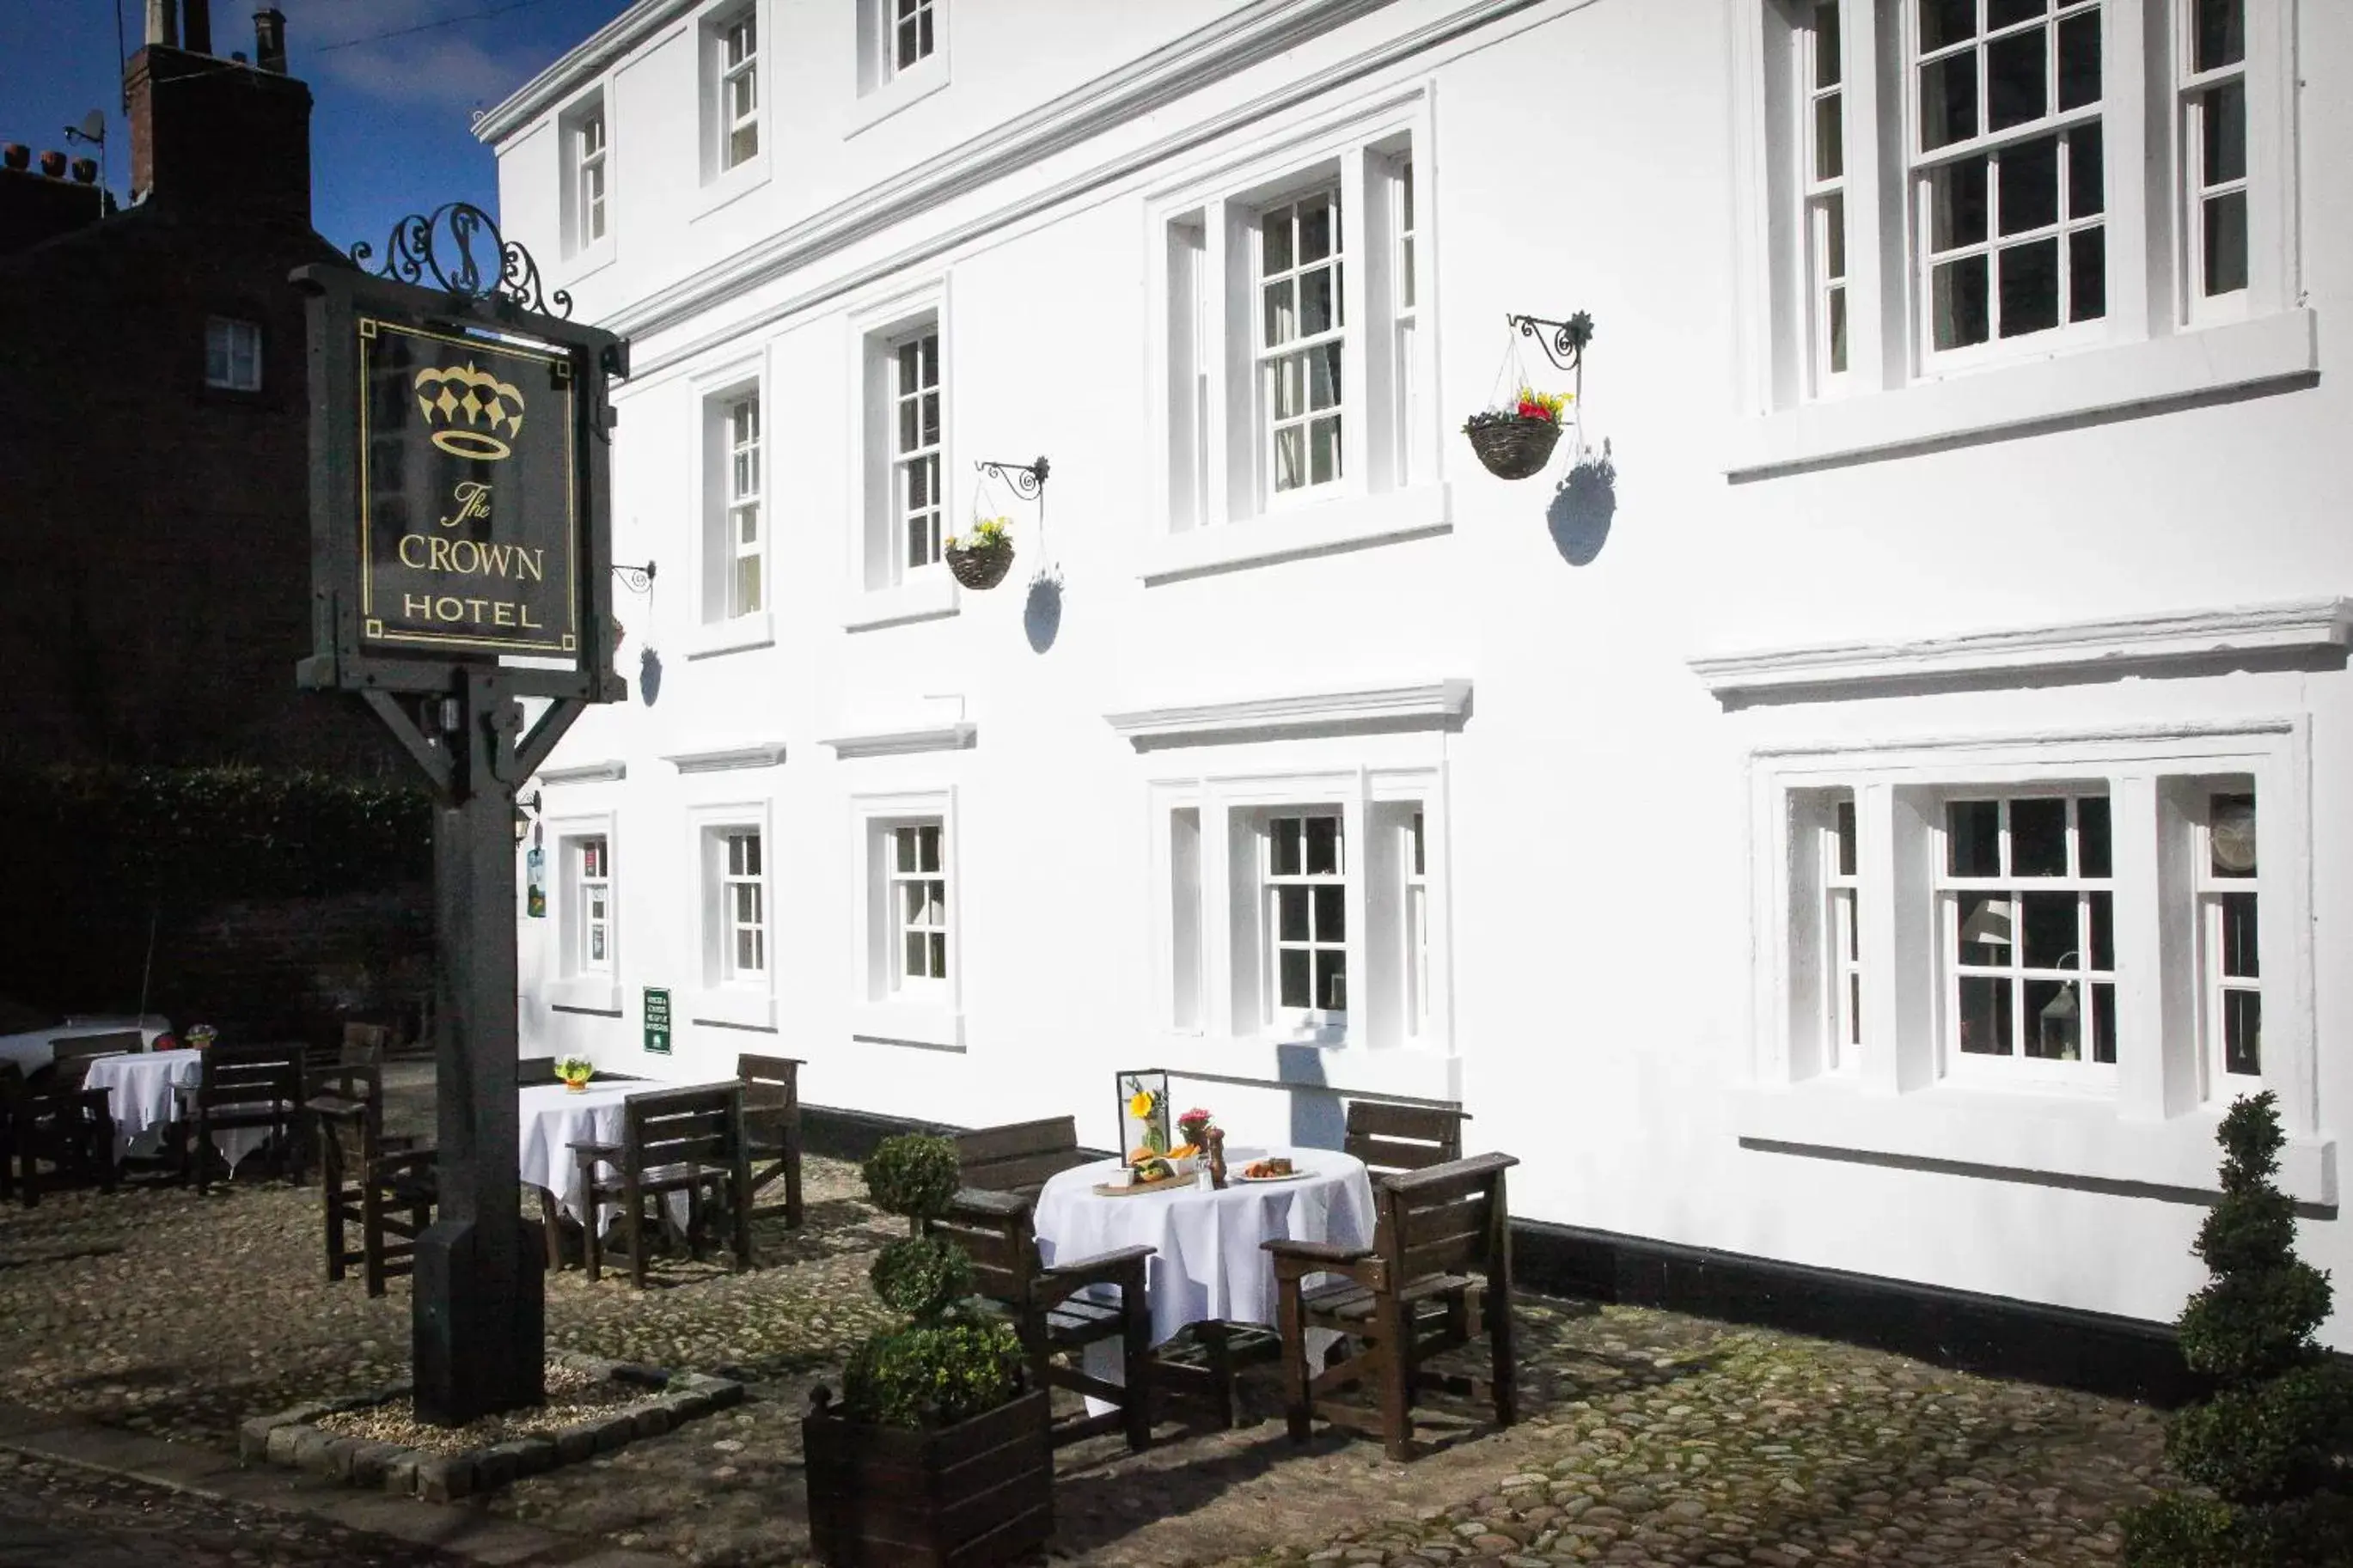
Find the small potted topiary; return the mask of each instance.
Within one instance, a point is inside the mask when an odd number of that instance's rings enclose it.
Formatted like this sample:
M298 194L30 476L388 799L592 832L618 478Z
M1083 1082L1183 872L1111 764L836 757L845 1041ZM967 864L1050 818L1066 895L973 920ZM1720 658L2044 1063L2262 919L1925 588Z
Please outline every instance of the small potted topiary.
M1025 1388L1026 1356L1012 1325L972 1300L973 1264L960 1247L930 1233L929 1223L945 1215L961 1183L955 1147L948 1139L913 1134L885 1140L862 1167L870 1194L878 1206L909 1220L909 1235L884 1247L870 1272L878 1296L909 1321L869 1338L845 1366L841 1400L818 1386L803 1426L811 1533L817 1556L838 1568L868 1563L955 1563L972 1568L1013 1562L1042 1549L1053 1530L1049 1394Z
M2179 1339L2187 1365L2215 1382L2213 1396L2185 1406L2170 1419L2165 1449L2173 1468L2206 1492L2171 1491L2125 1516L2125 1559L2134 1568L2353 1568L2353 1374L2313 1338L2331 1311L2328 1277L2296 1258L2294 1203L2273 1182L2284 1140L2272 1091L2235 1102L2221 1124L2222 1196L2203 1221L2194 1247L2213 1276L2178 1320Z

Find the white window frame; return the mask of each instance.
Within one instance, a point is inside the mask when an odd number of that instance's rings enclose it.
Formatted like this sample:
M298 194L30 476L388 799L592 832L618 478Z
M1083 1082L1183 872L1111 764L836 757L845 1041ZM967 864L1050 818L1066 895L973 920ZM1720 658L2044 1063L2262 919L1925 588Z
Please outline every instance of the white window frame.
M1399 736L1355 765L1309 771L1285 770L1278 757L1351 752L1347 742L1312 741L1269 746L1211 776L1168 776L1150 781L1146 792L1152 872L1154 1008L1157 1027L1187 1043L1187 1058L1280 1080L1282 1052L1312 1047L1330 1063L1330 1081L1372 1090L1446 1099L1459 1083L1451 1044L1445 767L1441 762L1410 761L1418 737ZM1348 870L1342 876L1347 1008L1301 1010L1280 1006L1272 901L1266 874L1266 825L1273 819L1311 814L1339 816ZM1411 822L1418 812L1423 820L1424 873L1411 874Z
M573 945L576 968L582 973L611 973L615 965L615 921L613 917L610 839L598 834L576 839L572 843L574 859L568 868L577 892L579 922Z
M929 53L902 65L897 54L897 16L902 5L917 0L857 0L856 97L845 135L853 137L949 85L952 26L957 8L950 0L918 0L930 19L933 44Z
M2179 172L2180 278L2179 319L2196 326L2242 320L2250 313L2258 262L2255 229L2262 205L2253 176L2258 129L2256 100L2265 82L2253 68L2264 0L2246 0L2245 47L2239 60L2199 71L2195 57L2195 0L2179 0L2173 10L2175 166ZM2245 286L2211 296L2204 292L2208 268L2203 204L2236 194L2244 200L2248 274ZM2202 100L2210 91L2232 86L2242 91L2242 166L2240 177L2207 184L2202 180L2201 140L2208 109Z
M887 379L890 529L902 579L944 565L948 508L942 490L947 478L942 463L945 447L944 394L941 384L941 342L935 321L884 344ZM911 419L914 429L913 445L907 443ZM923 416L929 410L934 416L927 428Z
M242 319L214 315L206 317L205 352L206 364L205 378L207 387L242 393L259 393L263 384L263 334L259 324Z
M2190 799L2214 779L2251 779L2271 854L2260 877L2264 1086L2277 1090L2290 1144L2283 1177L2301 1199L2334 1202L2334 1148L2319 1133L2308 879L2293 874L2310 847L2309 721L2291 716L2232 721L2192 721L2058 733L1944 738L1876 744L1762 746L1750 755L1755 1053L1749 1082L1734 1095L1742 1135L1781 1143L2021 1172L2204 1190L2214 1183L2214 1128L2235 1087L2206 1082L2197 952L2201 900L2191 862L2200 835ZM1934 860L1947 798L2061 786L2106 789L2112 818L2119 1056L2111 1087L1972 1082L1943 1072L1941 953ZM1857 806L1864 1045L1852 1072L1829 1071L1822 1052L1820 851L1804 803L1852 789ZM2159 847L2134 858L2131 843Z
M907 510L903 504L907 459L935 461L939 485L935 500L938 538L955 532L971 497L958 453L954 324L947 279L943 276L852 312L849 322L852 347L849 402L860 414L849 481L859 533L849 552L850 578L841 620L848 629L863 630L957 614L960 595L942 556L918 567L908 564ZM902 453L898 441L898 349L903 343L933 333L938 338L939 441L915 454Z
M620 839L616 812L589 810L550 814L541 822L553 875L549 878L550 918L545 922L544 997L551 1008L618 1016L621 1011L619 979L622 972L620 903L624 884L618 876ZM586 924L587 910L580 873L579 847L592 841L602 841L607 857L607 963L600 969L586 963Z
M1451 526L1440 432L1436 428L1437 316L1418 307L1436 288L1436 198L1428 95L1420 89L1389 90L1312 122L1253 132L1246 145L1219 147L1204 168L1146 195L1151 298L1150 381L1155 480L1140 574L1146 583L1443 531ZM1334 337L1342 342L1339 475L1328 483L1276 489L1263 301L1261 220L1308 194L1337 192L1341 278ZM1411 170L1414 304L1406 303L1403 184Z
M770 0L745 0L706 9L699 24L700 192L688 202L688 221L697 221L766 183L773 166L775 136L771 106L775 96L774 47L777 39ZM745 60L731 63L731 36L738 24L749 22L753 48ZM749 79L754 105L748 116L740 118L733 111L735 82ZM751 152L736 156L734 133L748 129L756 142Z
M695 378L699 410L696 552L697 625L688 650L691 658L768 646L774 641L773 575L766 559L774 531L773 515L765 501L765 475L774 461L763 359L756 357L717 366ZM735 410L748 401L757 409L757 436L748 453L738 452ZM756 559L761 603L746 610L738 602L744 560ZM751 459L753 486L748 494L739 493L739 456ZM747 507L756 528L756 538L747 544L741 536Z
M693 805L687 809L688 865L692 879L694 985L687 1000L691 1022L744 1029L772 1030L776 1027L775 996L781 953L777 928L777 850L770 803L763 799ZM729 889L736 881L747 881L756 888L760 914L761 967L756 971L741 970L735 962L734 942L737 928ZM761 858L756 875L740 879L729 869L728 841L733 836L757 835Z
M1305 803L1296 808L1274 808L1257 816L1250 826L1257 840L1261 937L1267 957L1261 977L1262 1014L1279 1033L1324 1039L1345 1038L1347 1026L1347 918L1351 859L1345 814L1337 804ZM1308 971L1308 1000L1303 1004L1285 999L1282 971L1289 952L1302 953ZM1334 859L1329 869L1314 869L1309 841L1319 821L1332 824ZM1301 893L1305 933L1296 938L1284 935L1281 913L1287 894ZM1326 972L1326 954L1337 958L1338 995L1317 994L1316 978ZM1282 842L1296 833L1297 870L1282 870ZM1337 902L1339 935L1332 935L1329 905ZM1321 896L1327 889L1338 895L1335 900Z
M750 5L721 19L714 26L720 53L715 64L718 88L714 110L721 173L730 172L757 160L764 149L760 73L758 7ZM751 140L748 147L738 146L746 135ZM750 99L748 109L741 100Z
M769 608L764 567L766 550L761 395L756 387L741 391L723 403L723 438L727 455L723 520L728 562L725 618L732 619L764 613Z
M565 108L557 118L562 174L560 200L563 239L562 253L575 277L601 267L612 258L616 245L613 222L613 127L607 91L599 85ZM589 140L592 126L598 140L592 149Z
M2198 931L2201 1089L2208 1100L2225 1100L2237 1094L2260 1092L2269 1079L2261 1040L2261 1011L2266 1005L2262 971L2263 916L2267 902L2261 887L2261 833L2265 803L2252 779L2193 780L2186 807L2198 826L2191 868L2200 904ZM2211 802L2216 795L2253 794L2258 832L2258 871L2253 876L2220 871L2214 859ZM2252 994L2258 1010L2258 1071L2249 1074L2232 1071L2228 1061L2226 1008L2232 994ZM2254 900L2257 931L2255 975L2233 974L2227 970L2224 900L2241 896Z
M962 1004L966 928L961 913L960 832L954 785L935 789L851 795L852 885L856 890L853 922L851 1034L860 1040L961 1051L965 1045ZM906 931L900 901L902 880L895 872L897 832L903 827L935 827L940 834L939 868L922 879L943 881L944 929L947 946L946 974L941 978L906 974L902 943Z
M2299 300L2295 189L2294 16L2300 0L2247 0L2248 289L2211 302L2189 295L2187 95L2206 83L2175 72L2189 0L2100 0L2106 311L2099 320L1928 355L1925 264L1905 237L1926 216L1908 185L1918 141L1910 46L1913 9L1888 0L1841 0L1849 373L1816 375L1812 186L1808 180L1807 0L1730 0L1743 69L1736 72L1734 121L1743 416L1734 426L1723 465L1733 478L1762 477L1829 459L1876 458L1958 437L1989 437L2086 413L2125 410L2302 378L2317 369L2316 321Z

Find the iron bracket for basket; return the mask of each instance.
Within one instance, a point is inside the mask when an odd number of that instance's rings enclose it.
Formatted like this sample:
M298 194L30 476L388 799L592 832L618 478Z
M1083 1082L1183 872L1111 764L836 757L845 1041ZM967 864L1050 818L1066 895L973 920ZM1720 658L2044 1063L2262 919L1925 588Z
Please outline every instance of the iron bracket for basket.
M1507 313L1507 326L1515 327L1522 335L1535 338L1555 367L1563 371L1580 371L1582 354L1592 335L1594 326L1588 313L1579 310L1564 321L1549 320L1525 314Z
M980 460L976 463L976 470L988 474L1006 483L1022 499L1032 499L1039 496L1049 475L1050 466L1048 458L1041 456L1029 464L1015 464L991 460Z
M649 593L656 574L656 563L651 560L641 565L613 563L609 568L630 592L642 595Z

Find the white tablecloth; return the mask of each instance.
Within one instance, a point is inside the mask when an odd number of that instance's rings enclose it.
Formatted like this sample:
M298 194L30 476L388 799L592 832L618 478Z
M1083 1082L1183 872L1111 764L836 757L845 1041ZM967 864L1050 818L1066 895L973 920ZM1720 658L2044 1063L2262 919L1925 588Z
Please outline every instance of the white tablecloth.
M1229 1156L1229 1186L1221 1191L1193 1186L1129 1196L1103 1196L1091 1190L1119 1167L1114 1160L1060 1173L1046 1184L1034 1210L1040 1256L1045 1264L1077 1260L1140 1243L1156 1248L1146 1268L1154 1342L1167 1341L1188 1323L1212 1319L1272 1324L1277 1320L1273 1261L1260 1244L1276 1237L1360 1247L1371 1241L1374 1219L1370 1182L1362 1161L1331 1150L1282 1150L1305 1175L1291 1181L1248 1183L1239 1177L1248 1161Z
M118 1153L145 1157L160 1152L166 1129L180 1114L177 1088L197 1084L201 1077L204 1052L190 1048L93 1058L89 1060L83 1086L106 1090L116 1128ZM214 1131L211 1142L233 1173L239 1160L268 1144L270 1131L264 1128L229 1128Z
M518 1090L520 1128L519 1162L521 1180L554 1194L564 1214L581 1221L585 1194L572 1142L621 1143L626 1134L624 1103L631 1094L716 1086L626 1081L595 1082L575 1094L561 1083L526 1085ZM689 1215L684 1194L668 1195L664 1201L674 1221L683 1226ZM604 1218L617 1211L617 1205L606 1205Z

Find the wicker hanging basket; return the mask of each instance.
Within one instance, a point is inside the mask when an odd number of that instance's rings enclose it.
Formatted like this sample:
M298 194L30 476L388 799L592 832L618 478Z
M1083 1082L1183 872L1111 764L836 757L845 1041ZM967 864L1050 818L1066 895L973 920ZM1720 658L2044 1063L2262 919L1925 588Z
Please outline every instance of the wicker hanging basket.
M1014 556L1014 549L1009 542L998 545L970 549L950 546L944 550L944 558L954 578L965 588L986 590L997 586L1008 574Z
M1510 481L1533 477L1545 468L1559 438L1562 426L1558 420L1508 416L1479 417L1464 428L1482 464L1493 475Z

